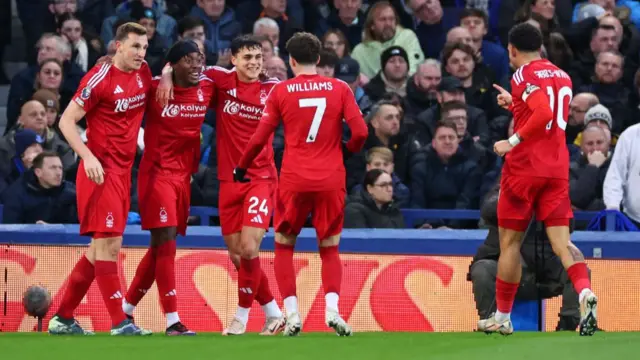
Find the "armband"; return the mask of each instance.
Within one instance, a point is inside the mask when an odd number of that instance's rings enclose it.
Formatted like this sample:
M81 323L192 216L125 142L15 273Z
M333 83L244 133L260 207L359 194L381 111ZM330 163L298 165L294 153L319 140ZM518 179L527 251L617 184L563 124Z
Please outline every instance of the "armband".
M521 140L520 136L516 133L514 133L508 140L508 141L513 148L521 142Z

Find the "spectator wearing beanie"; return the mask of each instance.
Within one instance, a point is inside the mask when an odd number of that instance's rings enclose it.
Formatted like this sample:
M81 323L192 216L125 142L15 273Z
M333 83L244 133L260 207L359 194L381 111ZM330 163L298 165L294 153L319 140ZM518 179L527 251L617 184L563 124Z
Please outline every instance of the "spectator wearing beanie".
M13 183L27 170L31 168L34 158L44 150L42 146L44 142L41 136L34 131L29 129L24 129L16 132L14 137L15 147L15 156L11 159L10 172L4 174L0 174L0 195L9 186Z
M164 63L164 56L170 44L170 40L157 32L157 18L155 13L152 8L145 7L138 3L136 3L131 5L131 18L138 23L147 29L148 45L145 58L150 68L153 75L157 76L161 74Z
M598 104L591 107L586 113L584 119L584 128L592 126L597 126L610 133L611 135L611 148L615 147L618 139L618 135L612 132L613 122L614 121L608 108L601 104ZM580 147L582 143L582 132L575 138L574 145Z
M372 78L368 84L363 88L372 101L377 102L387 93L395 93L404 98L406 95L406 86L409 75L409 60L407 52L401 46L391 46L382 52L380 59L381 69L376 76Z
M57 124L58 117L60 104L58 98L58 94L57 94L50 90L43 89L36 91L31 99L39 102L45 107L46 111L47 126L52 130Z

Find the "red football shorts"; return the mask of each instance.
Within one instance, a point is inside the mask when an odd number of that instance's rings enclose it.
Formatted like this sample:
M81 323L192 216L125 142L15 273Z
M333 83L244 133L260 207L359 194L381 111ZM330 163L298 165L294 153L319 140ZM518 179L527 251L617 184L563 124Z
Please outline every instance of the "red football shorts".
M219 214L222 234L227 235L240 232L243 226L261 228L267 230L269 227L271 216L273 213L273 199L277 186L276 181L265 181L257 182L253 181L245 183L223 181L220 183L219 196Z
M543 221L547 227L552 226L569 226L570 220L573 216L569 194L569 184L568 180L550 178L503 175L501 181L501 185L498 202L498 223L500 227L524 232L528 226L534 212L537 221Z
M106 169L103 184L98 185L90 180L86 175L84 168L83 162L81 161L78 169L76 181L77 205L80 224L80 234L84 236L92 236L96 233L106 233L121 236L124 232L130 207L130 199L131 177L130 173L122 174L116 174Z
M141 219L141 226L143 230L170 227L177 227L177 233L181 235L186 235L187 222L190 209L190 204L191 188L189 175L172 177L163 176L141 171L138 178L138 191L139 207Z
M343 228L345 200L346 193L345 189L315 192L297 192L285 190L280 188L278 193L276 209L274 217L274 225L276 232L291 235L298 235L310 214L312 223L316 231L318 240L321 241L331 236L340 234Z

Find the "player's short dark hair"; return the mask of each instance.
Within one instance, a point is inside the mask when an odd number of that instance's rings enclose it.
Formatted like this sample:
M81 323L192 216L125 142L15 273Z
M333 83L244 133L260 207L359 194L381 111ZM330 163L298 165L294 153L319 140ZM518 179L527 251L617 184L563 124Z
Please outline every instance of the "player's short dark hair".
M519 51L532 53L540 51L543 41L542 33L534 26L526 22L515 25L509 32L508 38L509 43Z
M372 169L368 171L365 175L363 183L365 190L369 186L374 186L374 185L377 180L381 175L387 173L383 170L379 169L375 168L377 169Z
M137 23L131 22L126 22L118 27L115 34L114 39L116 41L124 41L131 33L142 36L143 35L148 35L145 27Z
M468 17L477 17L483 20L485 27L488 27L489 18L486 12L483 10L475 8L466 8L461 11L460 16L460 22L464 19Z
M469 45L461 42L457 42L453 43L446 43L442 51L442 63L445 65L456 50L459 50L469 55L475 62L476 60L475 50Z
M251 50L256 49L262 50L261 42L259 38L253 35L244 34L246 35L241 35L233 39L230 46L232 56L235 56L243 49Z
M177 23L177 33L181 35L182 36L185 32L193 29L201 25L204 29L204 22L202 19L195 17L191 16L187 16L183 18Z
M448 101L442 104L440 114L441 112L441 118L444 120L446 114L450 112L451 111L458 110L462 110L467 111L467 106L464 102L457 100L451 100L453 101Z
M318 63L318 66L323 67L329 66L331 67L335 67L339 60L338 56L337 55L332 49L324 48L320 50L320 59Z
M41 169L43 166L45 158L56 157L60 159L61 159L60 155L55 152L49 151L43 151L43 152L37 155L34 159L32 163L32 165L34 169L36 168Z
M452 129L457 135L457 128L455 124L453 122L449 121L438 121L436 125L433 133L435 138L437 133L440 128L447 128Z
M306 32L298 32L289 39L286 44L286 48L290 56L295 60L302 65L315 65L318 63L322 46L320 40L313 34Z

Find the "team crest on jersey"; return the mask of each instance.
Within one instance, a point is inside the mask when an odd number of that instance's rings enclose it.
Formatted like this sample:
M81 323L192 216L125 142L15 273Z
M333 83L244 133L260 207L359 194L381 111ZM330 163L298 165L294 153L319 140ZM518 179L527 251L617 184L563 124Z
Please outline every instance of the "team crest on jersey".
M141 79L139 74L136 74L136 78L139 88L143 88L143 83Z
M204 100L204 98L203 93L201 89L198 89L197 91L198 101L203 102Z
M160 222L165 223L168 221L168 215L165 208L161 206L159 216L160 218Z
M86 100L88 100L91 94L91 88L87 86L87 87L84 88L81 93L81 99Z
M268 95L266 91L267 90L262 89L260 93L260 99L261 105L264 105L266 102L266 98L267 100Z

